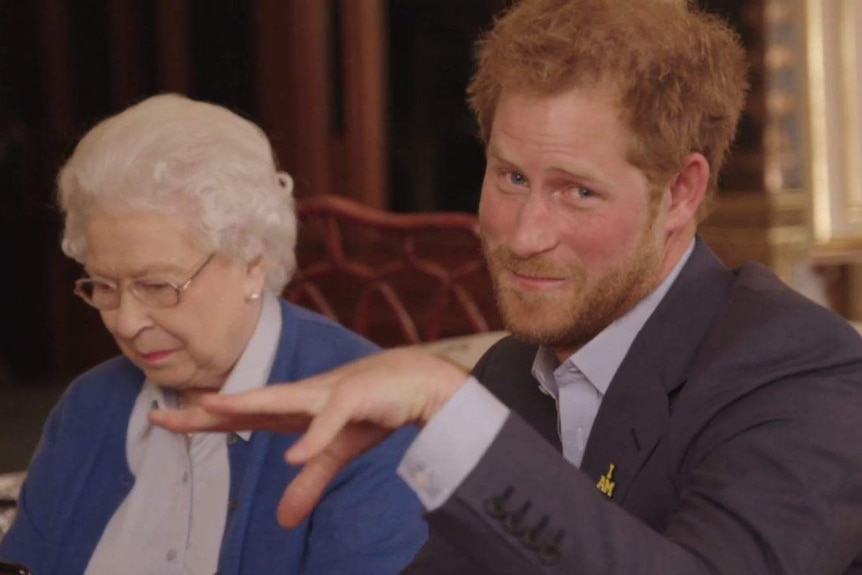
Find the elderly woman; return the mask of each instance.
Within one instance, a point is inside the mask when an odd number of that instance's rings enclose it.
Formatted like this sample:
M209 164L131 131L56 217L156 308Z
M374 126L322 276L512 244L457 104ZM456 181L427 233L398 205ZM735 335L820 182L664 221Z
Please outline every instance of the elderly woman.
M289 532L278 526L273 508L298 470L285 465L283 455L296 438L263 432L176 434L151 425L147 414L154 408L192 406L205 394L228 394L312 375L376 351L372 344L320 316L277 299L294 269L296 229L290 178L276 170L269 142L259 128L225 109L174 95L155 96L97 125L81 141L59 175L59 200L66 218L62 250L83 265L86 276L75 283L75 294L97 310L123 354L92 369L73 382L47 423L24 486L17 520L0 546L0 560L26 564L36 575L71 574L103 575L169 573L208 574L397 574L427 538L419 502L393 471L413 434L398 434L343 470L309 520Z

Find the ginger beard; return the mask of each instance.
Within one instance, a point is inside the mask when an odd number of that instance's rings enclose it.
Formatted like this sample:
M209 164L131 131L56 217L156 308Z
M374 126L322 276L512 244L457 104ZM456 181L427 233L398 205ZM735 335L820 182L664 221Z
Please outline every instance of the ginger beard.
M653 231L655 220L653 216L633 251L622 260L615 263L599 275L590 274L581 262L559 263L542 254L525 258L516 256L504 245L492 245L483 233L483 247L494 287L496 299L506 328L517 337L530 343L544 345L557 349L574 350L583 346L614 321L625 314L658 285L661 273L662 251ZM542 292L522 290L510 280L512 273L528 276L569 279L571 289Z

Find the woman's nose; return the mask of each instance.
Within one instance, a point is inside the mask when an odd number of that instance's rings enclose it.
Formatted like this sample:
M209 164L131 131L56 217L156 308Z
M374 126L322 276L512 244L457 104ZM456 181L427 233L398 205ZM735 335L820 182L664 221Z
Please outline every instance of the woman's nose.
M144 305L128 290L123 290L120 296L119 304L117 308L103 314L103 320L110 331L120 337L130 339L137 335L144 328L152 324L148 308Z

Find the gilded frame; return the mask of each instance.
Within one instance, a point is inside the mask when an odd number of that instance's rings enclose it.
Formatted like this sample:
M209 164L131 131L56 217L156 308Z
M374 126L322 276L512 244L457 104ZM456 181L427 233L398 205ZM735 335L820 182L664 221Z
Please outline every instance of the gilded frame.
M803 0L806 44L806 58L808 150L808 184L811 191L811 221L814 254L826 259L857 261L862 259L862 82L862 3L858 0Z

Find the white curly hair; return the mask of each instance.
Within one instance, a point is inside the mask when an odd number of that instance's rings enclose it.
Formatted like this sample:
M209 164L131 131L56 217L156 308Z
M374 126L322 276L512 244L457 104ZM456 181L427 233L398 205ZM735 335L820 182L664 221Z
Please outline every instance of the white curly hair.
M297 230L293 195L293 182L288 174L278 171L273 151L264 132L253 123L222 107L173 94L165 94L151 97L99 123L82 138L58 175L58 200L65 218L62 247L65 254L84 264L87 248L85 230L88 218L94 212L108 210L154 211L184 217L197 228L215 251L238 261L249 262L262 256L267 268L266 287L275 294L279 293L295 271L295 249Z

